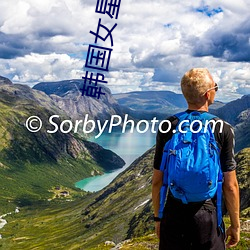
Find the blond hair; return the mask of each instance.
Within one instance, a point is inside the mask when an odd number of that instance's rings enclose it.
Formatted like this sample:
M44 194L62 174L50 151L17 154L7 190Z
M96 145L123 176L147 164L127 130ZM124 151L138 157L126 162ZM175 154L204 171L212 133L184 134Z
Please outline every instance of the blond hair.
M213 81L212 77L209 71L205 68L193 68L184 74L181 81L181 86L182 92L184 96L188 103L192 104L196 104L202 102L201 98L207 90L208 89L212 87Z

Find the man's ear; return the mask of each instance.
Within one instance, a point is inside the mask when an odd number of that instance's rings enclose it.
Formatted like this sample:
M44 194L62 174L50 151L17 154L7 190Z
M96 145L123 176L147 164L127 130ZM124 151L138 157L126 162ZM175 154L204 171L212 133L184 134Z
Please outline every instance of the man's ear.
M210 97L210 94L209 91L205 93L204 96L207 101Z

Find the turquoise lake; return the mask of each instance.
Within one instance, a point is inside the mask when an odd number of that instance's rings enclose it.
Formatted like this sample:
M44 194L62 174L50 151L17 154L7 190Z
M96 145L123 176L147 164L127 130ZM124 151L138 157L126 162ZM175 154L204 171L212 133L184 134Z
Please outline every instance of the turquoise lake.
M127 168L131 163L154 145L155 143L156 134L149 130L145 133L139 133L135 130L132 134L129 131L124 133L118 132L106 133L102 135L98 138L90 138L89 140L93 142L97 143L103 147L111 150L120 156L126 163L124 167L110 173L106 173L100 176L96 176L88 178L79 181L74 185L78 188L88 191L92 192L100 190L109 184L116 176Z

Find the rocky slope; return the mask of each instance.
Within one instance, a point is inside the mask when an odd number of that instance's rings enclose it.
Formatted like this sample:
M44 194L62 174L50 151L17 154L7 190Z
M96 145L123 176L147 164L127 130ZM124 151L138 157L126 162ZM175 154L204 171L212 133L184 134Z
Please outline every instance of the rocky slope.
M13 84L9 79L4 77L0 76L0 84Z
M240 201L241 206L241 210L247 209L248 207L248 211L245 215L249 217L250 217L250 209L249 211L250 205L250 148L246 148L242 150L236 155L237 169L237 176L240 188L240 192L241 202Z
M241 98L230 102L215 111L214 113L220 117L234 126L238 123L237 119L241 112L242 112L250 108L250 93L249 95L245 95Z
M242 149L250 146L250 95L246 95L241 98L236 100L235 100L216 110L215 113L217 115L234 126L236 143L235 148L235 152L237 152Z
M244 148L249 147L250 145L250 95L246 95L241 98L228 103L222 107L219 108L214 110L212 108L211 113L212 113L223 119L234 127L236 144L235 147L235 152L237 152Z
M235 130L236 142L235 151L237 152L243 148L250 147L250 106L249 108L241 112L238 116L236 120L237 124L236 123Z
M82 92L80 90L83 85L84 80L64 80L66 81L52 82L46 82L39 83L32 88L44 92L51 97L58 107L65 111L70 118L75 119L83 119L86 114L88 114L90 119L99 120L103 122L108 119L115 114L123 116L123 114L118 103L112 96L110 91L107 87L102 85L102 91L105 92L105 95L101 95L100 99L94 98L92 97L82 96Z
M100 231L96 236L92 235L91 239L95 242L99 242L104 239L111 240L115 242L121 241L121 238L127 239L144 235L145 233L153 231L152 214L151 186L152 172L154 149L151 149L139 158L124 172L117 177L112 183L99 193L92 203L85 207L83 211L83 222L86 228L95 231L98 227ZM250 184L249 182L250 154L250 148L241 151L235 156L238 164L238 171L241 194L241 210L249 208L250 192L249 188ZM93 244L89 241L86 246Z

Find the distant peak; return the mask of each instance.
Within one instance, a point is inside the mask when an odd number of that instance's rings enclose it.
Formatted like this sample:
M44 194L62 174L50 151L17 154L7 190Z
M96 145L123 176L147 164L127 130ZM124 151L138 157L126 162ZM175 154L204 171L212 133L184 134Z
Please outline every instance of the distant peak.
M0 84L13 84L9 79L2 76L0 76Z

